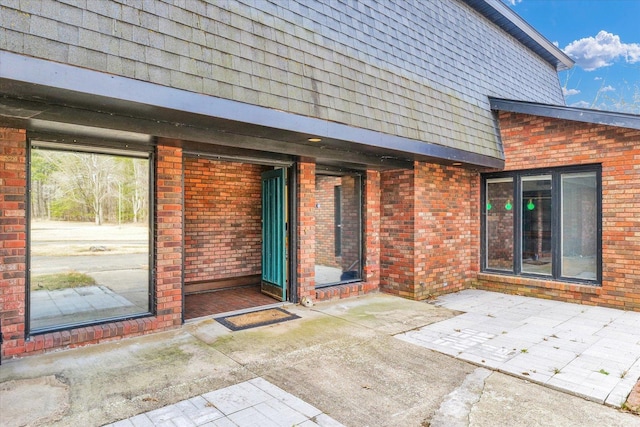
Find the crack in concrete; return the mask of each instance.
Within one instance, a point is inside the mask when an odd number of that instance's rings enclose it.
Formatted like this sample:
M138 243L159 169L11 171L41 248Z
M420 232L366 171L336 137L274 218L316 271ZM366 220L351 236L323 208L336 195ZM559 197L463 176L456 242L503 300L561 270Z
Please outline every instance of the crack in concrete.
M484 390L485 381L493 371L483 368L477 368L467 376L461 385L446 396L443 400L439 408L430 421L430 427L468 427L470 423L470 414L473 407L480 399Z

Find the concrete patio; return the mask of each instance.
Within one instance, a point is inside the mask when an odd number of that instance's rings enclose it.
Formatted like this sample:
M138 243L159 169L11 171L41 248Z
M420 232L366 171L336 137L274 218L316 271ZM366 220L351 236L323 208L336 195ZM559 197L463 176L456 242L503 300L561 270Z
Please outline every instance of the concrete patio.
M622 385L638 379L637 366L640 350L624 378L608 362L637 349L637 339L608 353L596 352L593 339L576 359L599 360L604 364L595 366L596 379L618 377L603 405L584 398L581 390L558 391L560 384L551 384L549 380L575 371L554 361L561 372L546 380L532 374L545 372L539 365L526 366L530 375L511 374L503 365L523 366L522 355L544 360L543 345L553 324L517 323L536 318L541 306L554 313L574 313L583 326L606 321L610 326L589 332L602 340L620 340L628 314L614 310L603 318L600 310L581 312L589 307L563 303L554 308L542 300L469 290L440 298L431 304L379 294L318 304L310 308L286 306L301 319L232 333L213 319L194 321L177 330L81 348L4 361L0 370L0 418L3 426L32 425L72 426L113 424L117 426L165 425L314 426L486 426L507 425L530 426L640 426L640 417L612 407L623 393ZM513 354L508 353L501 365L489 366L498 350L473 363L425 347L425 341L450 340L453 329L472 329L467 338L458 337L465 350L490 342L484 334L493 334L510 340L504 347L518 350ZM539 329L544 332L540 342L523 342L523 329ZM503 329L490 331L481 329L483 321L504 322ZM562 340L558 350L551 346L548 353L571 351ZM443 328L438 336L430 335L434 327ZM500 319L502 310L515 318ZM557 340L572 339L557 332ZM588 328L575 328L585 337ZM450 350L454 344L441 346L440 350ZM528 315L516 321L516 312ZM607 337L604 328L617 333ZM466 318L475 315L475 324ZM483 307L492 311L482 314Z
M586 306L476 290L467 290L439 298L435 305L464 312L459 316L399 335L400 339L476 364L516 376L601 403L621 408L640 376L640 313L600 307Z

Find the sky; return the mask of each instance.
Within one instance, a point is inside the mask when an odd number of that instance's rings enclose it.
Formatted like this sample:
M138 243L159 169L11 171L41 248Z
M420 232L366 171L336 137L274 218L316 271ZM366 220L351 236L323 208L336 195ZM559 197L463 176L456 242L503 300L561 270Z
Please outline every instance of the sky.
M560 83L563 88L567 105L577 107L640 114L640 0L501 0L546 38L557 46L576 62L573 68L559 73Z

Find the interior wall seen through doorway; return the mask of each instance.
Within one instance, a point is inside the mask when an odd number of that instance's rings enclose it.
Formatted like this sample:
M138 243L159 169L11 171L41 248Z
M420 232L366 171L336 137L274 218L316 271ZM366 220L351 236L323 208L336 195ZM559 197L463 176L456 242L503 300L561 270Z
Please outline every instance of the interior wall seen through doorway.
M271 168L267 166L214 160L202 158L186 157L184 161L185 193L185 255L184 272L185 282L221 279L261 274L261 173Z

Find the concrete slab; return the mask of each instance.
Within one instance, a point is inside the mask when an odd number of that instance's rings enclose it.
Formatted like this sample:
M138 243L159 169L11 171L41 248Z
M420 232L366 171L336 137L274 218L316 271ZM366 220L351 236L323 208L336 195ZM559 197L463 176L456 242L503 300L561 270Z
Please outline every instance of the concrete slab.
M192 322L174 331L14 360L5 360L0 371L0 383L13 395L15 411L40 414L44 411L37 401L20 392L13 381L54 376L69 386L69 404L58 420L34 425L73 426L115 425L144 426L167 421L166 416L173 414L172 424L189 425L203 422L213 426L228 426L233 420L251 423L258 417L266 423L293 422L307 418L298 425L321 426L417 426L429 424L447 396L460 388L477 367L466 362L393 337L396 332L409 336L410 331L456 315L456 311L385 295L371 295L366 297L322 303L310 308L290 307L301 319L233 333L210 320ZM640 418L609 407L590 403L589 412L571 411L563 418L548 415L548 402L562 399L565 405L582 407L582 399L546 388L493 372L473 390L481 394L467 405L472 426L481 425L490 417L493 425L513 425L514 413L524 412L536 422L522 425L547 425L548 419L564 421L555 425L603 425L634 425ZM241 391L248 387L250 405L228 415L205 397L221 394L228 386ZM22 425L12 418L7 419L2 411L2 426ZM508 398L509 405L498 406L498 400ZM251 400L265 394L275 398ZM523 389L534 396L523 394Z
M513 426L531 427L536 426L586 426L635 427L640 426L640 417L631 414L619 412L591 401L577 398L569 394L544 387L525 380L498 373L494 373L485 380L482 396L469 413L469 426L478 427Z
M69 386L51 374L37 378L19 379L0 383L0 424L4 425L8 421L13 425L25 426L36 425L45 425L61 419L69 407ZM24 411L24 398L37 403L37 410Z

